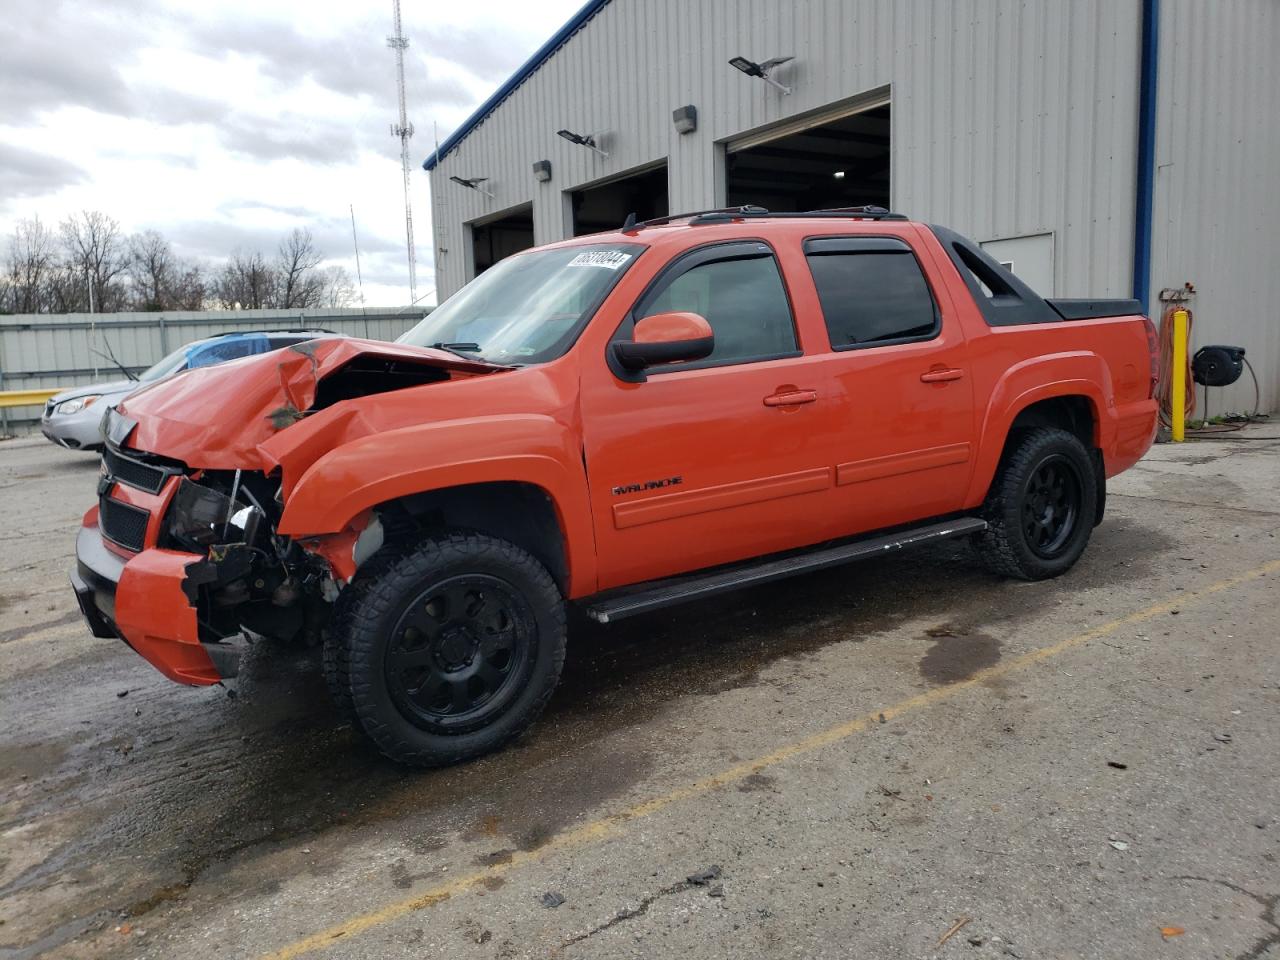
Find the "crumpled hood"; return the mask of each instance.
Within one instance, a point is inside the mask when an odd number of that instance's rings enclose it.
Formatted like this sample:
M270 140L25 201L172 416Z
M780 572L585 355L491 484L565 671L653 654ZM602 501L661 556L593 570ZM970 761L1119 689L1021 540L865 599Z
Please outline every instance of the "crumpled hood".
M352 429L352 416L344 416L340 402L319 413L312 413L322 382L360 361L385 362L402 374L439 372L441 380L464 378L510 369L478 360L469 360L440 350L352 338L327 338L304 342L284 349L184 372L138 390L116 406L116 412L136 424L125 437L113 432L113 439L134 448L182 461L189 466L212 469L274 469L301 443L316 451L338 445ZM397 388L388 382L362 391L365 395ZM404 386L426 386L420 379ZM353 436L368 432L356 426Z

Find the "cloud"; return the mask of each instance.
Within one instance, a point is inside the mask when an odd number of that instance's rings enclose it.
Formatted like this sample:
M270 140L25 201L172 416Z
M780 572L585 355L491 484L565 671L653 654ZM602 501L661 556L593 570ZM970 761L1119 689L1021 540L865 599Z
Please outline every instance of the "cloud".
M510 34L505 30L487 25L480 29L451 26L432 26L427 28L423 40L423 48L455 64L488 85L495 86L506 80L534 51L526 45L513 43ZM548 36L555 26L548 26Z
M0 142L0 203L9 198L38 196L87 179L87 171L73 163L61 158L27 149L16 145Z
M167 86L145 86L131 93L131 113L152 122L174 125L191 124L221 124L234 112L231 105L210 95L194 94Z
M268 118L241 114L228 117L218 128L219 139L229 149L239 154L259 160L290 158L327 165L351 162L357 157L358 149L353 133L348 125L323 121L314 117L286 115Z
M253 60L265 75L282 84L296 84L306 78L331 91L350 97L366 96L394 104L395 81L394 58L378 25L370 22L364 30L346 30L336 35L310 35L287 23L274 24L267 30L259 24L234 20L198 25L188 39L193 52L217 58L232 50ZM502 82L528 55L524 45L513 43L510 34L501 27L487 25L483 28L429 27L418 36L411 36L406 56L406 73L410 86L425 84L430 93L427 101L459 105L475 104L476 94L454 80L438 81L428 67L428 53L449 65L448 73L461 72L490 87Z
M391 57L383 39L366 31L354 34L346 32L337 36L311 36L286 23L273 24L268 30L258 23L235 20L200 23L188 38L192 52L217 58L231 51L255 61L264 74L281 84L292 85L308 79L345 96L385 96L395 87L390 68Z
M70 103L83 105L105 113L125 114L131 107L130 94L116 69L93 57L70 56L53 42L43 38L34 37L13 43L6 41L4 53L0 58L0 104L4 104L5 120L9 122L30 120L40 112Z
M3 53L0 57L0 98L4 122L12 123L30 119L42 112L70 103L108 113L125 114L131 107L130 93L118 69L144 42L145 31L138 28L120 4L80 4L66 0L6 0L4 15L5 36Z
M368 303L404 302L407 286L399 144L388 128L397 119L395 59L384 38L391 32L391 6L314 0L304 9L283 0L4 0L5 41L0 56L0 237L20 218L37 214L51 224L80 209L99 209L118 219L127 233L152 228L167 236L182 255L213 266L237 247L273 255L280 238L296 225L310 228L323 254L355 275L349 204L355 209ZM411 186L418 248L419 295L430 289L434 248L427 184L416 165L431 148L435 123L442 138L467 117L583 0L488 0L483 4L406 4L408 118L416 125Z

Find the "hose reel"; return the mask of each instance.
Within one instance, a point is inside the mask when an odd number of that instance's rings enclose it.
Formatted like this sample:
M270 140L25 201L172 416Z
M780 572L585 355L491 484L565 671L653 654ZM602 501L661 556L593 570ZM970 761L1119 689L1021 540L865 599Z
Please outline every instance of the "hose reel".
M1243 373L1244 365L1245 348L1231 345L1206 345L1197 351L1192 361L1192 373L1195 382L1205 386L1222 387L1235 383Z

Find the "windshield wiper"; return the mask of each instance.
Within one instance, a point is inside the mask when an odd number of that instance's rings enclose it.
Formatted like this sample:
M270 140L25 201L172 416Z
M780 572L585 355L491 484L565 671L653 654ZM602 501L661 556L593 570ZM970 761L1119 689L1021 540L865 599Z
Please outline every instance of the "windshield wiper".
M432 349L443 350L463 359L470 360L483 359L478 356L480 345L473 342L438 342L431 344ZM471 356L467 354L474 354L477 356Z
M121 363L115 356L108 339L103 338L103 342L107 349L107 355L91 347L92 352L105 359L109 359L128 379L134 382L139 382L139 378Z

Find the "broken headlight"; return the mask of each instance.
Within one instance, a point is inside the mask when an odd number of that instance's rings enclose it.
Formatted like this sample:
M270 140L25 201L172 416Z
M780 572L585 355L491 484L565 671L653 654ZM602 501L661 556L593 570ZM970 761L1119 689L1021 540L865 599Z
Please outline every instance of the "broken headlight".
M257 507L244 504L216 490L183 478L170 504L166 517L166 532L180 545L201 551L214 544L240 542L252 545L262 514Z

